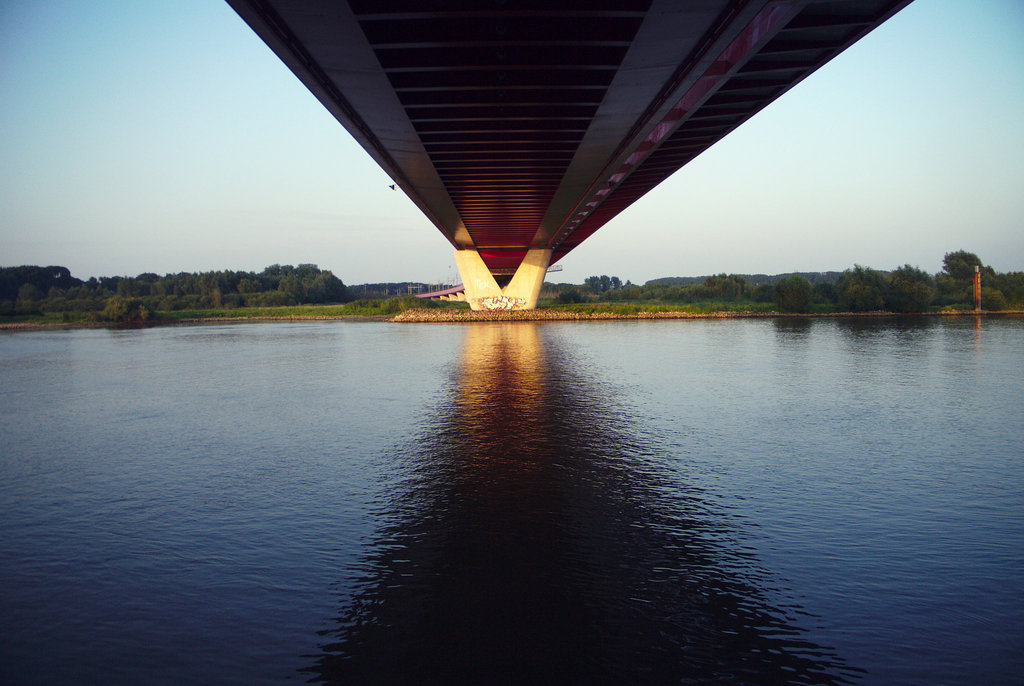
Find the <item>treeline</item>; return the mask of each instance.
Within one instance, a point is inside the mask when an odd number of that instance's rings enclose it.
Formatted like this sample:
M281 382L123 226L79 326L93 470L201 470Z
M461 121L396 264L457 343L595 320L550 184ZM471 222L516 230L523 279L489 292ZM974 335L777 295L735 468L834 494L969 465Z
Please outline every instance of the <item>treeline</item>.
M774 275L764 274L734 274L728 276L739 277L749 286L773 285L784 278L794 275L799 275L813 284L834 282L839 280L844 272L830 271L824 272L796 272L788 274L778 274ZM703 283L708 278L714 277L700 276L698 277L665 277L647 281L645 285L652 286L683 286Z
M710 304L721 303L740 308L748 304L790 312L885 311L909 313L944 308L973 308L973 273L976 265L982 273L982 305L985 310L1024 309L1024 272L999 273L984 264L976 254L961 250L945 254L942 271L933 275L909 264L888 272L857 265L843 272L796 273L776 276L724 274L697 278L678 277L658 279L639 286L616 276L590 276L582 285L544 283L543 299L560 303L581 303L591 301L617 301ZM377 301L392 297L389 309L429 301L414 301L405 294L431 289L425 283L368 284L350 289L335 275L312 264L269 266L261 272L227 271L159 275L149 272L133 277L95 277L85 281L73 277L67 268L30 266L0 268L0 316L65 314L108 321L144 321L157 312L221 308L266 307L348 303L358 297L365 309L379 308Z
M842 311L857 312L880 311L908 313L946 307L973 308L973 277L975 264L982 269L982 307L988 311L1024 307L1024 272L999 273L984 264L976 254L961 250L945 254L942 272L933 275L909 264L891 271L881 271L858 265L843 272L801 273L773 276L757 275L759 283L753 283L743 275L723 274L688 280L684 277L652 280L643 285L624 283L617 277L591 276L580 286L561 284L549 287L545 292L559 303L576 303L590 300L615 301L650 301L692 303L723 302L732 303L773 304L783 312Z
M348 289L351 296L355 298L380 299L412 295L449 288L454 284L428 284L421 282L382 282L378 283L367 283L349 286Z
M90 312L102 315L110 306L113 320L146 319L151 312L216 308L281 306L307 304L343 303L351 299L345 284L328 270L322 270L313 264L301 264L297 267L290 265L272 265L260 272L231 271L167 274L144 273L134 277L93 277L85 282L72 276L67 268L56 266L45 267L31 266L0 268L0 315L75 312Z

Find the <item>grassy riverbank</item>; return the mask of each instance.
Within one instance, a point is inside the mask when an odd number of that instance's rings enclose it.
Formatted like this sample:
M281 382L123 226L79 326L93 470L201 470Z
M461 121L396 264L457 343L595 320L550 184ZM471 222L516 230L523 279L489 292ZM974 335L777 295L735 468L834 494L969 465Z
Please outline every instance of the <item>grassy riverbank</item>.
M161 311L149 313L144 321L129 322L138 325L152 325L194 323L218 321L330 320L350 318L354 319L367 318L386 319L412 308L429 310L464 307L454 303L425 301L410 297L384 299L358 300L343 304L279 306L275 307L231 307ZM5 316L0 317L0 329L68 328L113 326L120 323L106 321L96 312L64 312Z

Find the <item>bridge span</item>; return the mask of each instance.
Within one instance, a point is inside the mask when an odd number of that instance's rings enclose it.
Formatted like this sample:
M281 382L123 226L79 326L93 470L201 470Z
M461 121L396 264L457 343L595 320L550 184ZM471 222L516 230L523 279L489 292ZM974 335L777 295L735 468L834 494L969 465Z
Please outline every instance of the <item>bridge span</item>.
M454 247L467 298L474 309L535 307L545 271L649 190L908 4L909 0L345 0L227 0L238 13L395 181Z

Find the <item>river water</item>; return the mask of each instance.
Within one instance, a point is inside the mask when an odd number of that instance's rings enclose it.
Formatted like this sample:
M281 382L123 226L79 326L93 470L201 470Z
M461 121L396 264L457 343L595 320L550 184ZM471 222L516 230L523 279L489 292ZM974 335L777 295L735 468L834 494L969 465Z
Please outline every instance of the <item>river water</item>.
M749 320L403 325L378 322L313 322L6 333L0 339L0 680L6 684L412 683L792 683L1021 684L1024 662L1024 320L906 319Z

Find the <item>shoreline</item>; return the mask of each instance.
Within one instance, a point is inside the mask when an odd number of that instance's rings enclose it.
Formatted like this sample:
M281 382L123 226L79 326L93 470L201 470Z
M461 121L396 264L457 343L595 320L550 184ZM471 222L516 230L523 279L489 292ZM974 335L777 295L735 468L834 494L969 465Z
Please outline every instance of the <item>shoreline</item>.
M635 321L701 319L776 319L847 318L959 317L1018 315L1024 314L1024 310L983 311L965 310L918 313L900 313L881 311L863 312L810 313L754 312L739 312L723 311L703 313L693 313L681 311L651 312L640 311L634 314L625 314L609 312L580 312L538 309L534 310L498 311L445 310L410 309L386 321L400 323L464 323L496 321Z
M650 312L642 311L631 314L608 312L581 312L543 309L510 311L478 311L459 309L417 309L405 310L396 316L380 315L311 315L218 317L159 320L130 324L118 324L106 322L18 322L0 323L0 332L108 328L137 328L214 323L234 323L306 321L383 321L395 323L461 323L527 321L642 321L665 320L734 319L895 318L916 317L990 317L1024 315L1024 310L981 311L963 310L916 313L899 313L882 311L864 312L802 313L723 311L700 313L677 311Z
M131 328L152 328L165 326L192 325L211 323L231 323L305 321L338 321L342 320L361 321L390 321L389 316L356 315L288 315L286 316L246 316L230 317L220 316L204 318L170 319L157 319L141 322L125 323L103 322L16 322L0 323L0 331L15 331L112 328L122 329Z

